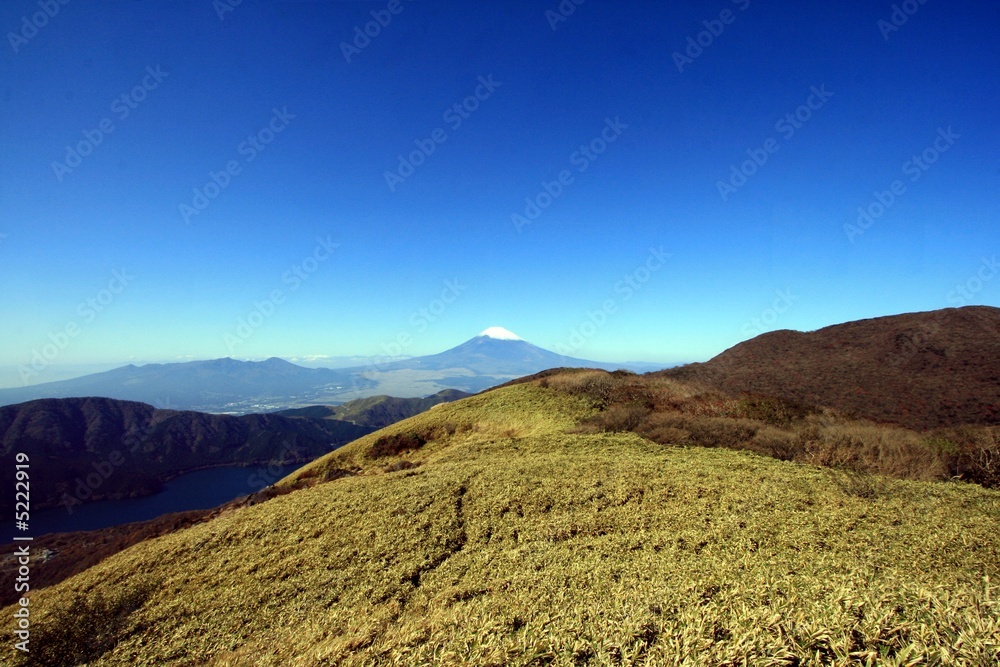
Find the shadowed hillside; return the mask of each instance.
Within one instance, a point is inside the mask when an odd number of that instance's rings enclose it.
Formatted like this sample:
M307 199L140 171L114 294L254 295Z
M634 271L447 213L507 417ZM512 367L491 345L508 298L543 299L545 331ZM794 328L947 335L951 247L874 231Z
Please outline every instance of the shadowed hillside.
M72 503L147 495L158 492L162 481L191 470L211 466L282 461L288 463L309 461L374 429L338 420L315 420L268 415L231 416L156 409L147 404L103 398L68 398L64 399L43 399L0 408L0 462L3 466L2 478L13 488L13 457L17 451L28 455L35 471L31 478L31 505L34 510L55 506L69 497ZM0 508L11 507L12 496L0 500ZM89 477L96 483L81 485Z
M1000 424L1000 309L987 307L967 307L862 320L828 327L813 332L775 331L737 345L707 362L656 372L658 376L690 382L730 392L745 392L770 395L804 403L827 406L871 420L891 422L918 429L965 424Z
M658 443L623 430L606 430L614 405L642 402L630 375L591 372L594 388L577 373L532 380L448 404L370 434L298 470L255 503L132 547L59 584L32 594L32 664L151 665L535 665L908 664L993 664L1000 641L1000 493L971 484L881 480L876 494L857 494L831 469L784 462L745 451ZM786 415L765 405L747 419L782 421ZM665 384L663 392L683 401L686 388Z

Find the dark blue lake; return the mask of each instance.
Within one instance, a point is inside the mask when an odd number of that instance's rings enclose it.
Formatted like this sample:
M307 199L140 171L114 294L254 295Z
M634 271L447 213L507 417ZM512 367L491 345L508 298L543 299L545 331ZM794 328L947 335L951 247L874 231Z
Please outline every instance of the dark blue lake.
M152 519L167 513L215 507L238 497L247 495L275 482L304 464L279 466L229 466L200 470L185 474L165 483L163 491L155 495L141 498L94 502L74 506L72 514L62 507L31 513L30 536L40 536L48 533L98 529L122 524Z

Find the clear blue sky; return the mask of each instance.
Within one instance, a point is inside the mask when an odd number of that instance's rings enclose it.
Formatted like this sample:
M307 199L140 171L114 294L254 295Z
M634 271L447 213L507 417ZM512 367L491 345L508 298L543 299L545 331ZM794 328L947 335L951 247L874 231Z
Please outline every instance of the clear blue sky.
M433 353L461 342L489 326L501 325L537 344L597 360L701 361L754 334L776 328L811 329L852 319L965 304L1000 305L1000 278L994 279L1000 205L999 6L994 2L929 0L903 21L888 2L584 2L557 22L558 2L287 2L227 0L116 2L9 0L0 7L0 291L0 364L17 367L49 344L45 373L63 365L196 358ZM531 221L525 200L543 193L543 180L557 194ZM388 24L344 50L375 17ZM398 161L431 145L411 173ZM878 214L856 230L859 206ZM875 192L894 197L881 213ZM909 162L926 151L934 164Z

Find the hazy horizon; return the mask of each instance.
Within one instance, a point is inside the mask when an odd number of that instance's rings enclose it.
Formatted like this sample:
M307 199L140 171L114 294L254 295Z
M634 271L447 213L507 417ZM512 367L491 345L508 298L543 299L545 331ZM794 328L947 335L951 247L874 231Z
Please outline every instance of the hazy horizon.
M306 368L340 369L364 366L372 362L385 363L389 361L403 360L425 355L390 354L393 350L393 345L399 346L398 342L390 342L382 354L370 355L330 355L326 354L285 356L273 355L258 357L243 357L239 355L226 355L222 357L202 358L186 355L170 359L131 359L120 361L108 361L85 364L49 364L42 373L32 373L30 363L26 365L0 365L0 388L16 388L70 379L132 365L138 366L192 362L231 358L239 361L258 362L273 358L279 358ZM593 359L602 362L635 362L655 364L662 363L664 367L704 360L620 359ZM464 340L449 343L444 347L432 351L427 354L436 354L461 344Z
M371 362L384 363L388 361L403 360L426 355L390 353L403 348L397 341L391 341L383 346L383 353L373 355L331 355L327 354L283 356L279 355L269 355L258 357L244 357L237 355L226 355L222 357L196 358L192 355L179 356L172 359L136 359L65 365L51 364L44 369L44 373L31 373L30 365L0 365L0 388L16 388L75 378L132 365L137 366L191 362L230 358L240 361L258 362L273 358L278 358L308 368L344 369L364 366ZM647 359L629 358L591 359L598 362L624 363L662 364L664 368L692 363L705 362L726 350L719 350L703 358L693 359ZM459 345L469 339L452 341L426 354L435 354ZM835 326L845 322L832 322L816 328ZM904 313L888 313L877 317L890 317Z

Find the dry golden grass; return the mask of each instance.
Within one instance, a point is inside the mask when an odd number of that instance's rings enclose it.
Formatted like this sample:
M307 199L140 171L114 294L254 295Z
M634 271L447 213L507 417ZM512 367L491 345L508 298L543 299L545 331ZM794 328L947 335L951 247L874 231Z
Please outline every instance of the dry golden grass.
M731 396L712 390L703 391L663 377L634 375L624 372L585 371L545 377L540 382L554 391L586 399L593 410L576 427L577 432L588 433L631 431L663 444L685 444L748 450L781 459L906 479L923 480L965 479L988 487L1000 487L1000 427L977 425L943 428L921 433L899 426L849 418L832 410L808 406L781 399L756 395Z
M1000 493L973 485L881 479L875 496L846 493L836 471L725 449L663 445L630 433L569 433L596 412L585 397L554 389L516 385L445 406L356 441L281 482L289 493L130 549L77 576L33 595L33 648L57 640L66 654L31 664L73 664L72 657L96 665L600 665L994 665L1000 657ZM434 435L418 448L372 454L378 438L409 433ZM387 473L385 467L404 460L420 466ZM329 482L319 481L343 469L355 473Z

